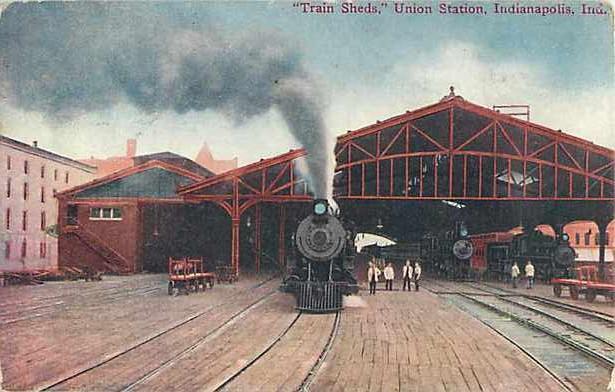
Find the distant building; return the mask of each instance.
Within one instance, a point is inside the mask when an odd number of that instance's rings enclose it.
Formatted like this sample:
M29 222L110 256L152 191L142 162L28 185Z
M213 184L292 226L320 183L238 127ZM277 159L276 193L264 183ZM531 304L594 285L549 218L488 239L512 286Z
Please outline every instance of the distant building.
M238 164L237 157L229 160L218 160L214 159L212 154L207 143L204 143L195 160L199 164L216 174L228 171L237 168Z
M31 145L0 135L0 271L19 271L37 269L57 269L58 250L57 239L49 233L57 221L58 203L54 193L79 185L95 178L95 167L77 161L40 148L35 142Z
M92 157L88 159L80 159L80 162L97 167L97 179L118 171L139 165L144 160L140 157L152 157L152 154L139 156L136 155L137 147L137 141L134 139L128 139L126 145L126 154L122 156L111 157L102 159ZM213 155L206 142L202 147L194 161L202 167L204 167L212 173L217 174L237 168L238 160L236 157L229 160L218 160L214 159Z
M564 226L563 230L569 237L570 245L574 248L577 255L576 261L580 262L599 261L599 246L600 234L597 226L594 222L588 221L575 221L569 223ZM605 262L611 262L615 260L615 224L613 220L607 227L605 242ZM550 225L540 225L535 228L546 235L554 237L556 233Z
M92 157L88 159L80 159L80 162L97 167L97 178L103 177L115 172L134 166L133 158L136 156L137 142L135 139L128 139L126 146L126 156L111 157L102 159Z

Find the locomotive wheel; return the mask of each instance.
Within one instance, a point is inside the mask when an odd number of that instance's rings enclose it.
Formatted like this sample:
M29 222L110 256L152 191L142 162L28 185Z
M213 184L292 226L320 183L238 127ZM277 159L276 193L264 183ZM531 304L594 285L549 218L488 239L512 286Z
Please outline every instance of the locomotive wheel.
M588 302L592 302L595 300L596 296L596 291L592 289L588 289L585 294L585 297Z
M556 297L561 297L562 289L560 284L557 284L553 286L553 292Z
M579 291L578 287L574 286L571 286L570 289L570 297L575 300L577 300L579 297Z
M172 295L173 293L173 288L174 290L173 283L171 282L169 282L168 287L168 295Z

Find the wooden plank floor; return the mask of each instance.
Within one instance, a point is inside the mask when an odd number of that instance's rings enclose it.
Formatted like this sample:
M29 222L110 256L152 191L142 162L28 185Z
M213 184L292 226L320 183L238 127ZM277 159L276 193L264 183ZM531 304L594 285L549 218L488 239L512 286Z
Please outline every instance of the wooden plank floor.
M259 297L275 289L279 283L277 279L256 289L248 289L257 282L253 280L243 280L234 285L218 285L212 290L187 296L170 297L166 293L166 281L162 276L147 275L130 277L112 277L102 282L65 282L26 287L10 287L6 296L0 294L0 309L7 314L14 314L24 307L47 302L51 299L64 301L63 305L49 314L4 325L0 329L0 357L3 375L3 388L17 390L35 389L121 351L204 310L216 308L232 299L234 304L225 308L224 314L239 310ZM189 325L182 330L188 338L207 333L207 328L215 326L221 319L214 317L209 325L194 323L195 329ZM157 284L159 289L148 295L135 294L133 289ZM70 294L80 289L81 295Z
M313 390L403 391L560 391L560 387L549 375L508 342L473 318L446 304L430 293L423 291L410 293L401 291L379 292L374 296L363 295L367 306L363 308L350 308L343 311L341 329L331 352L315 381Z
M225 390L232 391L297 391L303 381L320 355L327 342L335 320L335 314L318 315L310 314L303 314L289 332L265 355L257 362L229 384Z

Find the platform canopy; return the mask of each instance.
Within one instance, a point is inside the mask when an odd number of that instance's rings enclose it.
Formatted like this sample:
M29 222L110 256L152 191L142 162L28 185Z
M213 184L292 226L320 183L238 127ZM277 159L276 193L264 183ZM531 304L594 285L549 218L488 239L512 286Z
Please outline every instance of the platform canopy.
M308 201L313 198L307 181L301 169L306 167L305 158L307 152L303 149L296 149L275 157L261 160L252 164L228 171L188 186L183 187L178 190L179 195L190 201L211 201L217 203L234 218L238 218L246 210L259 202L279 202Z
M337 199L365 200L435 200L442 199L469 200L614 200L615 173L614 168L615 156L614 151L562 132L473 104L458 96L451 95L439 102L348 133L338 137L335 152L337 164L335 182L335 195Z

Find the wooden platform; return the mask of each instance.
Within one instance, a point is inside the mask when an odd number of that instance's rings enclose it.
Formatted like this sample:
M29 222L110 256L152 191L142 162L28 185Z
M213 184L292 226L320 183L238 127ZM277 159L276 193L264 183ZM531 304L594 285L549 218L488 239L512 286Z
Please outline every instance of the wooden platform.
M29 390L44 387L134 346L130 352L56 386L57 390L120 390L129 386L134 390L161 391L179 387L186 391L215 389L256 358L260 359L226 385L224 390L296 390L306 377L325 346L334 324L334 315L296 315L291 295L276 292L277 279L255 288L256 281L243 279L234 285L221 285L203 293L172 297L166 294L166 276L160 275L109 278L101 282L68 282L0 289L0 358L3 376L3 390ZM318 372L311 390L404 391L556 391L561 389L548 374L505 340L468 315L447 304L429 292L379 291L376 296L360 295L365 307L348 308L342 312L338 333L327 358ZM149 343L139 344L183 320L187 322ZM247 312L232 316L254 303Z
M363 391L558 391L562 388L544 371L513 346L479 322L457 309L447 305L428 291L412 292L393 291L389 292L379 292L374 296L364 296L367 308L347 309L343 314L342 329L326 363L316 379L313 390Z

